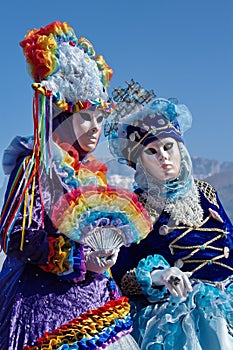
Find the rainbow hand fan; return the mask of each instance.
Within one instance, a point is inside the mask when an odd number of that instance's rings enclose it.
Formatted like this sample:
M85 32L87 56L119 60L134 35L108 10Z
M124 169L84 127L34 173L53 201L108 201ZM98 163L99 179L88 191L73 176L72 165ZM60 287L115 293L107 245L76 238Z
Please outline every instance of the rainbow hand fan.
M90 246L93 250L112 249L118 248L123 245L128 246L132 243L137 243L141 240L146 237L151 230L152 226L147 212L138 200L136 195L132 192L125 189L110 186L104 187L92 185L82 186L63 195L55 205L52 214L52 222L57 229L71 239L77 242Z

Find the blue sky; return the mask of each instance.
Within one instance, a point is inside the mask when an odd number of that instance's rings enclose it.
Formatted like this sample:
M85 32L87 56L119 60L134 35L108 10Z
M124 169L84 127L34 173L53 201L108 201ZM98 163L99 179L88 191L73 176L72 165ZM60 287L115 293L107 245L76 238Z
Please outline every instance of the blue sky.
M44 26L55 20L67 21L75 30L78 37L83 36L89 39L93 44L97 54L103 54L107 62L115 70L110 90L133 78L148 89L153 89L159 97L175 97L190 108L193 115L193 126L185 135L186 144L192 156L200 156L221 161L233 161L233 11L233 0L227 0L120 0L114 1L108 0L71 0L67 1L41 0L37 2L26 0L16 2L6 1L1 6L1 54L0 58L1 74L1 102L0 155L15 135L32 135L32 79L27 73L24 55L19 43L29 29ZM4 176L0 169L0 181Z

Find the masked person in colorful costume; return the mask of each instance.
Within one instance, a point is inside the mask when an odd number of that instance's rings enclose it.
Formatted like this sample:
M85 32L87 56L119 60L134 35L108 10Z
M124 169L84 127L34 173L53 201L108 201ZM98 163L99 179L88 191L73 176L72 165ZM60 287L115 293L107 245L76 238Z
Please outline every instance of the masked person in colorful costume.
M121 118L116 115L107 127L111 152L122 163L124 162L135 169L135 190L140 200L147 209L153 223L153 229L149 235L137 245L133 244L128 248L122 247L112 271L114 278L122 288L123 292L130 297L134 322L134 335L141 349L192 350L202 349L229 350L233 348L233 227L221 203L215 190L209 183L194 179L192 175L192 163L188 152L184 144L183 134L191 125L191 113L185 105L180 104L174 99L155 98L144 104L148 93L132 81L126 89L115 89L113 94L119 106L115 110L124 111ZM128 115L124 115L128 105L133 104L137 107Z
M42 28L30 30L21 43L29 68L34 79L33 87L35 91L33 104L34 136L27 138L16 137L5 152L3 159L4 170L10 177L1 218L1 238L6 257L0 276L0 346L1 350L44 349L69 349L72 343L72 349L80 348L91 349L103 346L112 349L138 349L134 339L130 336L131 324L128 316L129 306L112 279L103 273L116 262L118 250L93 251L67 237L54 226L51 219L54 205L65 193L87 185L106 186L106 166L88 154L95 149L99 139L103 120L111 111L112 105L108 100L106 89L112 75L112 70L105 62L102 56L96 56L92 44L85 38L77 38L72 28L65 22L56 21Z

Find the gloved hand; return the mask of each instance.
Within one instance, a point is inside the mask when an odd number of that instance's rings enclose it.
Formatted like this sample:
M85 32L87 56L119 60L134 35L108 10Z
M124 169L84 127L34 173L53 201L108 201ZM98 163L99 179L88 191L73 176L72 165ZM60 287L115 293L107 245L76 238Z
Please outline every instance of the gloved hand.
M161 270L155 270L151 272L152 284L155 285L165 285L171 294L175 296L183 297L187 297L187 292L191 292L192 291L192 287L189 278L192 274L191 272L182 272L179 268L175 267L165 269Z
M96 273L101 274L106 270L111 267L115 264L118 256L119 250L120 249L116 249L114 250L105 250L91 251L86 257L86 269L89 271L95 272Z

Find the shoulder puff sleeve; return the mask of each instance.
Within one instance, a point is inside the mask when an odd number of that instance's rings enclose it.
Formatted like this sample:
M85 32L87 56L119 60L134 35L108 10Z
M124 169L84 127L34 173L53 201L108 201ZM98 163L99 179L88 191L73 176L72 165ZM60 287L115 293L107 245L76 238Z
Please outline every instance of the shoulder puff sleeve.
M205 201L202 200L201 203L204 211L206 210L212 217L215 220L222 223L225 230L225 231L229 233L232 238L233 234L233 226L231 221L222 204L217 192L214 187L210 184L204 181L200 180L195 180L195 182Z

